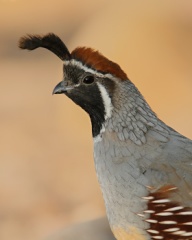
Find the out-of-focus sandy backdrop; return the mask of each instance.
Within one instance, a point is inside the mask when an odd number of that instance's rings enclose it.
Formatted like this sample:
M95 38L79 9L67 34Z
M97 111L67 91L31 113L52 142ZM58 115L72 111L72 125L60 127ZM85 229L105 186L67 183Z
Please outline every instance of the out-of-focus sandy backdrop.
M34 34L57 33L65 42L70 50L79 45L90 46L99 50L109 58L119 63L143 94L153 108L164 121L188 137L192 137L192 4L192 0L180 1L156 1L150 0L142 1L118 0L120 1L102 0L93 1L87 0L76 1L72 0L35 0L31 1L23 0L0 0L0 240L26 240L42 239L70 224L84 221L104 215L104 206L95 175L92 153L91 127L88 116L79 108L64 96L51 96L52 89L62 78L62 62L50 52L40 49L33 52L22 51L17 48L18 39L27 33Z

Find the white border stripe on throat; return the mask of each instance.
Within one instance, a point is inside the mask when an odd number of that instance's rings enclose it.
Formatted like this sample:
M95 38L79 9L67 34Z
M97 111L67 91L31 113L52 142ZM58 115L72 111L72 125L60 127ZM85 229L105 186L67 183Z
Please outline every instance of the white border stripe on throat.
M113 107L111 102L111 98L110 98L108 93L106 89L103 85L98 82L97 83L97 84L101 94L101 96L103 100L105 111L105 120L111 117Z

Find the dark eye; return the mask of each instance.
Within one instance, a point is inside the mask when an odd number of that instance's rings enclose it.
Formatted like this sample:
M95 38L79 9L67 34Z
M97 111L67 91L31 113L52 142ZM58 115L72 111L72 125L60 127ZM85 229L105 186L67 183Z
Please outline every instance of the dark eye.
M83 83L86 84L92 84L93 83L95 79L94 80L94 76L90 75L86 76L83 80Z

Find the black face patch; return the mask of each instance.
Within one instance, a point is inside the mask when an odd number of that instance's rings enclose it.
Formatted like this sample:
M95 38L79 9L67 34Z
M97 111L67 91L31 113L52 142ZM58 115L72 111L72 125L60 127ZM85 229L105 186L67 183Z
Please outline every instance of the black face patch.
M69 65L65 66L64 64L63 68L64 76L64 81L66 78L71 81L71 84L76 84L80 83L81 80L83 75L86 74L84 73L86 72L81 69L75 66Z
M99 90L97 84L94 84L90 86L81 85L78 87L73 89L73 90L66 92L66 95L82 108L89 114L91 120L92 126L92 133L93 137L95 137L99 134L102 127L102 125L105 119L104 117L105 115L105 111L103 101Z
M112 93L114 90L115 85L114 81L108 78L101 78L91 73L86 72L82 69L78 67L68 64L70 65L64 65L64 82L67 82L67 86L71 87L71 89L67 90L65 93L69 98L86 111L89 115L91 120L92 126L92 131L93 137L96 137L100 132L103 124L105 120L105 107L101 93L97 84L97 82L101 84L105 87L112 100ZM87 84L87 81L84 79L91 76L93 81L92 81Z

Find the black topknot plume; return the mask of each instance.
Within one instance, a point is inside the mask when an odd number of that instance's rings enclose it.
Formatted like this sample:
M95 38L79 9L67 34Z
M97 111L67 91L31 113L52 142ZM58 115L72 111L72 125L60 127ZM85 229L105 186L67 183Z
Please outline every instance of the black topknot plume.
M36 35L28 35L25 37L20 38L19 43L19 47L22 49L34 50L35 49L41 47L45 48L49 50L55 54L62 60L66 60L71 58L71 54L70 53L65 45L59 37L52 33L50 33L44 36Z

